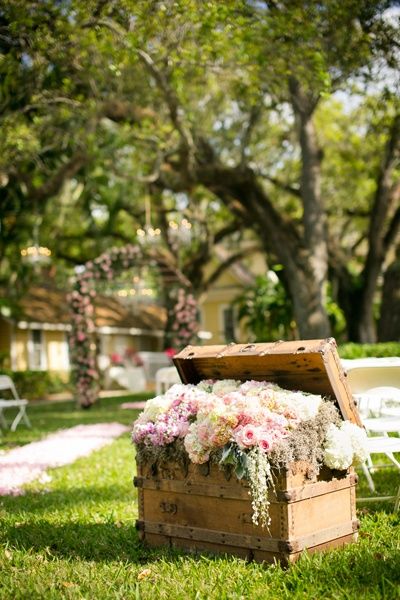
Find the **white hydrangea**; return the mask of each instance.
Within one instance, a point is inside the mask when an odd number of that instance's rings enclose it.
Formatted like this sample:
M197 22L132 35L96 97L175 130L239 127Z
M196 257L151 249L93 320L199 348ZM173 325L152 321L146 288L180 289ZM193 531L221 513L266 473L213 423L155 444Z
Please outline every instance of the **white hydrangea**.
M290 392L281 390L274 393L274 399L281 410L286 408L294 414L301 421L309 420L316 417L322 401L322 397L320 395L310 394L305 394L301 392Z
M232 379L226 379L222 380L219 380L215 382L212 388L212 392L217 395L221 396L227 393L237 390L240 384L241 383L237 381Z
M196 386L195 386L197 390L201 390L207 392L207 393L211 393L215 380L209 379L200 381Z
M330 424L327 431L325 444L323 461L330 469L345 470L347 469L352 465L354 452L350 437L347 432L340 429L334 425Z
M167 412L172 403L173 400L165 395L161 395L148 400L146 403L145 408L141 415L139 417L138 422L144 423L150 421L154 422L160 414Z
M195 386L191 384L176 383L169 388L165 393L166 398L175 399L183 396L187 397L190 392L195 391Z
M362 464L366 460L368 456L367 445L367 435L364 429L354 424L349 421L344 421L341 426L341 430L345 432L350 438L353 449L353 464Z

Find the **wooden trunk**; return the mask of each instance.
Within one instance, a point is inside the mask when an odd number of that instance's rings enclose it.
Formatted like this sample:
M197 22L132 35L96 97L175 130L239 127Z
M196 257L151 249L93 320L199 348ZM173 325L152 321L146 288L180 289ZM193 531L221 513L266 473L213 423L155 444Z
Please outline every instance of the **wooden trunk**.
M244 558L270 562L278 560L284 564L294 562L305 549L313 551L340 546L356 539L358 524L355 514L355 492L356 476L352 471L336 474L327 469L312 479L307 478L307 465L296 463L294 472L285 471L278 474L274 492L269 492L271 524L269 530L253 524L248 484L233 477L227 482L223 473L216 465L212 465L208 474L199 466L190 463L187 473L177 464L160 465L155 475L150 465L138 465L138 475L135 479L135 484L138 488L139 508L139 519L137 523L141 539L151 546L163 545L192 550L205 550L220 553L228 553Z
M356 476L351 468L348 472L336 472L324 467L317 476L309 476L307 463L297 462L288 469L275 472L275 490L269 490L271 524L268 530L252 523L252 509L248 483L233 476L228 480L223 472L215 465L195 465L190 462L186 469L177 464L138 464L137 476L134 482L138 489L139 507L139 519L137 525L142 540L152 546L171 546L193 551L207 551L230 554L249 559L287 564L294 562L306 548L310 552L337 547L356 540L358 525L355 510L355 494ZM359 418L341 367L334 340L314 340L302 342L281 342L274 344L263 344L198 347L187 347L174 359L183 383L196 383L203 379L273 380L283 387L321 394L333 398L337 402L343 417L359 424Z

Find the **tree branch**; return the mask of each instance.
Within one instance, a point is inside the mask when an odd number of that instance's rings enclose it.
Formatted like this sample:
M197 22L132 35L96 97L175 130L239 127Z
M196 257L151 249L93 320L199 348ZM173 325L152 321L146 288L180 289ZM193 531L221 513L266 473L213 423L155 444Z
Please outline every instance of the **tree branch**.
M195 145L191 131L184 123L182 117L182 110L180 106L179 101L175 93L172 89L164 73L158 69L154 61L150 55L140 48L137 52L140 58L156 82L163 95L166 102L172 123L180 136L183 147L187 155L187 165L190 171L193 163ZM126 30L111 19L108 18L90 19L82 26L91 28L94 24L106 27L118 35L124 42L127 47L125 38Z
M382 256L382 246L384 235L383 229L391 205L398 195L398 187L391 184L391 179L395 168L398 162L398 154L400 147L400 114L397 114L394 118L385 150L385 154L377 177L377 186L371 215L369 235L369 242L370 246L368 255L367 262Z
M38 188L34 188L31 181L29 185L31 195L33 200L38 201L46 200L57 193L66 179L70 179L88 162L88 158L84 153L79 151L66 163L61 166L55 174L46 181L43 185Z
M235 219L230 223L225 226L215 233L214 238L214 240L213 240L215 244L219 243L227 236L231 234L236 232L242 228L242 223L238 220Z
M250 142L251 136L254 128L260 116L261 112L261 105L255 105L251 107L249 118L241 140L241 152L240 167L243 168L246 163L246 150Z
M190 130L186 128L181 118L181 110L179 104L178 98L171 88L164 74L160 71L158 69L149 54L142 50L138 50L138 54L162 91L169 110L171 120L179 134L184 145L191 155L193 156L195 144Z
M383 244L386 251L390 248L391 245L395 243L400 230L400 207L398 207L391 221L383 241Z
M289 193L297 198L301 198L301 192L299 188L292 187L291 185L287 184L279 179L268 175L268 174L258 171L255 173L262 178L267 180L280 189Z
M208 277L204 283L204 291L207 291L219 278L226 270L239 261L245 257L260 251L262 250L258 244L254 244L235 253L231 255L218 265L214 270Z
M78 108L82 106L82 103L76 100L66 97L56 97L52 98L44 98L37 102L24 106L21 110L22 113L25 113L35 109L40 108L51 105L63 104L71 106L74 108Z

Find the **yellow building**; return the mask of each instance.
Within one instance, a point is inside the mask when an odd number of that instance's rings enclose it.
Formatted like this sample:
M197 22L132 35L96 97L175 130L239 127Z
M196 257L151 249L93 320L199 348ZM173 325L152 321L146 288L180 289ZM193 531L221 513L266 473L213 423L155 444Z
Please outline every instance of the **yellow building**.
M0 365L16 371L31 370L49 370L68 378L70 369L68 342L68 334L70 330L70 310L66 293L49 286L32 287L22 298L18 307L18 318L10 316L4 306L0 315ZM158 306L139 303L134 305L125 304L114 297L97 295L95 303L95 320L99 346L99 365L106 365L113 354L123 356L127 348L146 353L161 353L164 347L165 310ZM243 291L244 287L253 284L256 274L265 272L265 264L261 254L253 254L244 261L235 263L224 271L199 301L200 323L200 344L224 344L232 341L248 342L246 330L238 324L236 312L232 307L232 301ZM215 250L218 261L209 266L209 272L228 259L227 251L219 247Z
M241 294L246 286L254 285L255 276L266 272L265 260L261 254L254 253L245 260L235 263L223 272L213 285L200 301L200 326L202 331L201 336L206 344L224 344L233 341L244 343L248 342L248 335L243 325L238 323L237 312L232 306L232 302ZM221 262L227 261L228 253L222 248L217 248L216 253Z
M16 371L31 370L46 370L56 372L67 378L70 370L68 343L68 334L71 329L70 320L70 312L66 292L43 286L32 288L25 294L18 307L18 318L11 318L4 309L0 317L0 354L3 366ZM95 311L96 331L98 336L100 355L109 356L114 353L123 353L129 347L137 350L162 351L165 316L161 308L154 306L138 305L134 311L114 298L98 296L95 303Z

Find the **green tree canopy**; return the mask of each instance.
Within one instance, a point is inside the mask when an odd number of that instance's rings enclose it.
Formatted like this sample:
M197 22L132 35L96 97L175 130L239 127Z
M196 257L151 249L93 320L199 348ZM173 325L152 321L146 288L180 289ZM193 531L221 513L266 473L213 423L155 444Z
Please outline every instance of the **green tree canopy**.
M213 243L227 239L236 228L251 230L271 262L282 263L281 281L291 301L301 337L323 337L331 333L326 307L328 282L348 321L348 333L353 340L375 338L374 306L378 284L398 238L400 216L397 207L399 177L399 111L397 91L398 27L392 1L346 0L322 3L285 0L274 2L180 0L105 2L100 0L45 2L6 1L0 13L2 84L0 102L3 136L0 146L2 198L1 260L10 272L16 265L12 248L28 238L36 212L44 217L43 231L58 231L58 254L64 261L84 261L113 241L135 241L136 226L143 217L143 197L151 197L155 218L164 232L165 251L172 261L177 256L166 234L167 217L181 212L179 198L185 195L185 212L198 219L199 239L192 252L181 247L178 266L196 286L202 263L210 257ZM339 90L352 105L351 111L336 100Z

